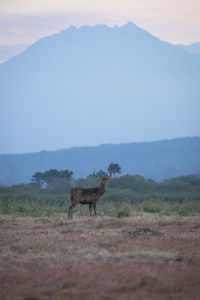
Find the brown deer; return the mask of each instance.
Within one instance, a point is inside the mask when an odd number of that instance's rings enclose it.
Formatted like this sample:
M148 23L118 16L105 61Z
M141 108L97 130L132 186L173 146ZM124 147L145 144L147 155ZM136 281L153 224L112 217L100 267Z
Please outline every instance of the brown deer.
M70 196L71 204L68 211L68 218L72 218L72 209L78 204L85 204L89 205L90 214L90 218L92 214L92 206L94 211L95 216L97 216L96 208L96 204L99 199L106 191L106 189L107 181L110 179L111 175L109 177L107 173L107 175L103 177L102 176L98 176L98 178L101 182L99 187L91 188L82 188L76 187L78 188L72 188L70 192Z

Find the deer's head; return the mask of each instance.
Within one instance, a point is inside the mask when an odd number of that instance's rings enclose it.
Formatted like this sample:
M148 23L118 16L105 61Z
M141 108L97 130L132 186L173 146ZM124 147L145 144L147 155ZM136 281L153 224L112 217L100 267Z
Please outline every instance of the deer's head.
M98 176L98 178L101 182L101 184L103 184L105 186L107 182L111 177L111 173L110 175L106 174L106 176Z

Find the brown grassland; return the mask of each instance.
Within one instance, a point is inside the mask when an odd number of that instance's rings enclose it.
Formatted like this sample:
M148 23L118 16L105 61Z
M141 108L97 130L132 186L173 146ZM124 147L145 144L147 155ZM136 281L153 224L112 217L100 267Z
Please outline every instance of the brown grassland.
M138 299L142 300L161 299L167 300L176 299L200 299L200 216L192 216L164 215L145 213L137 213L133 211L130 217L118 218L102 216L97 218L81 217L75 216L73 220L67 220L66 214L57 214L51 217L37 217L14 215L0 215L0 300L9 300L18 299L23 300L68 299L72 300L85 299L89 300L102 299L117 299L121 300L130 299Z

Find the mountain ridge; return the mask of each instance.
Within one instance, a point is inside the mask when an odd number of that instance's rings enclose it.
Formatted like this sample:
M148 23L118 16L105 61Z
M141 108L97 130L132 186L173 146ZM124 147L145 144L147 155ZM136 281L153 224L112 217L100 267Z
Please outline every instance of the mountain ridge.
M192 43L188 45L181 44L181 43L177 45L179 47L185 51L191 54L196 55L200 55L200 42L194 42L196 43Z
M126 143L122 143L118 145L109 144L92 147L76 147L54 151L43 151L35 153L0 155L0 183L8 185L30 182L32 175L36 172L51 169L60 169L58 170L68 169L73 171L75 177L85 177L92 173L95 167L96 172L100 169L106 170L108 166L111 162L118 163L122 168L122 174L139 174L146 178L151 178L158 181L168 178L192 174L200 175L200 137L193 137L189 138L179 138L175 139L150 142Z
M6 63L14 58L19 56L24 53L27 49L38 43L39 41L50 37L59 35L60 34L64 34L67 32L78 30L82 30L85 29L103 27L109 29L113 29L128 28L126 27L138 29L141 31L145 32L154 37L168 44L179 48L186 51L187 53L200 55L200 42L194 42L188 45L187 45L180 43L176 45L171 43L167 41L163 41L162 39L157 37L153 34L149 32L130 21L130 22L124 24L120 26L121 25L115 25L111 26L104 24L88 25L84 25L77 27L73 25L70 26L66 29L64 29L56 33L40 38L36 41L33 43L29 45L16 45L17 50L15 55L11 56L10 58L5 61L3 61L0 65L2 65ZM11 48L14 48L14 44L10 46L2 46L2 51L4 51L4 47L9 49L6 51L13 52L15 51ZM3 58L5 56L4 52L1 57ZM21 53L18 49L22 49Z

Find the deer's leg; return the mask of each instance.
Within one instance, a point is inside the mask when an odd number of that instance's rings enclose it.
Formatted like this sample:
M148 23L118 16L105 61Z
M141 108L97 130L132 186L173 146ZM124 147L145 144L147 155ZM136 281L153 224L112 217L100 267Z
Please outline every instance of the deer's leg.
M72 214L72 210L76 205L78 203L72 203L69 208L68 213L68 219L72 218L71 219L73 218Z
M93 208L95 216L97 216L96 207L96 203L93 203Z
M92 215L92 203L90 203L89 206L90 214L90 218Z

